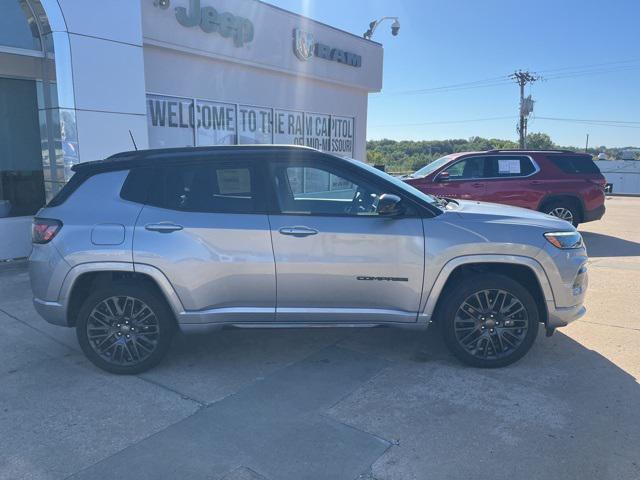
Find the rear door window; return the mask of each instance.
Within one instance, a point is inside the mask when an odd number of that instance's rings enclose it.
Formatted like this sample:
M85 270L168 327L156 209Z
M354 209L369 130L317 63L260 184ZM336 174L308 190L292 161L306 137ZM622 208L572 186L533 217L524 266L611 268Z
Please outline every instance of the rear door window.
M493 178L504 178L523 177L528 176L534 173L536 169L533 163L529 157L521 156L510 156L503 155L499 156L487 157L488 169L488 177Z
M168 165L158 169L156 185L149 201L152 205L173 210L192 212L215 213L257 213L266 211L264 202L257 194L260 189L254 167L249 162L235 161L230 163L220 162L200 162L192 164Z
M550 161L565 173L574 174L599 174L601 173L598 167L594 162L590 155L553 155L548 157Z

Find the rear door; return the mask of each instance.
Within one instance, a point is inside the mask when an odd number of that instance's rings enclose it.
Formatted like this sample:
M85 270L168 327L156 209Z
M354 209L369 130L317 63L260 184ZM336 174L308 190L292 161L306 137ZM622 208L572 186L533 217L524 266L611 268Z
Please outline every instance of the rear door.
M388 193L389 187L343 165L323 160L324 156L318 156L311 160L272 160L270 177L274 191L274 212L270 216L277 275L277 320L283 322L343 322L348 323L415 322L421 298L424 264L424 239L422 221L404 198L406 214L397 218L380 217L375 210L380 194Z
M262 184L259 179L264 178L256 164L241 158L227 161L215 160L176 164L158 167L151 195L136 224L134 242L134 261L136 265L147 264L159 269L172 284L186 311L207 311L211 321L272 321L275 313L275 267Z
M532 209L536 209L540 200L544 197L546 190L545 182L537 178L538 167L531 157L523 155L497 155L486 157L487 166L486 195L487 201Z

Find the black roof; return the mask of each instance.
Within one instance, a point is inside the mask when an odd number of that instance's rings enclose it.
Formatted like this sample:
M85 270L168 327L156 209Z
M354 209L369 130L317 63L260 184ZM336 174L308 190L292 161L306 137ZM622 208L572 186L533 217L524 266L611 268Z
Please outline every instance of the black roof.
M310 147L290 145L253 145L228 145L197 147L189 147L137 150L121 152L102 160L92 161L77 164L72 167L73 172L89 172L122 170L134 167L148 166L165 161L204 159L210 155L233 154L252 152L261 153L290 153L308 151L318 151Z

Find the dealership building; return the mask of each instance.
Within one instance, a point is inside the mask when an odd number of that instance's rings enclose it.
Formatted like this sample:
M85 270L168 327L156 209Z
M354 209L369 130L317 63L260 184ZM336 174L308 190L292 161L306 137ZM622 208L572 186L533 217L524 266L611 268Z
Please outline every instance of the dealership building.
M359 159L365 159L368 93L381 90L383 50L380 44L257 0L0 0L0 259L25 257L30 252L30 225L33 214L65 184L75 163L104 158L119 151L143 148L268 143L305 145Z

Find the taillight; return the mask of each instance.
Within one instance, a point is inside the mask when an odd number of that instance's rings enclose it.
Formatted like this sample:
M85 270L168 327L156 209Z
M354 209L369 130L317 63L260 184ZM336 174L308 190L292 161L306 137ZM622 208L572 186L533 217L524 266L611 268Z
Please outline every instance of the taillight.
M45 244L52 240L55 237L62 227L62 222L58 220L52 219L34 218L32 226L32 242L36 244Z
M587 182L595 185L599 187L604 190L606 187L607 183L605 178L601 178L603 179L587 179Z

